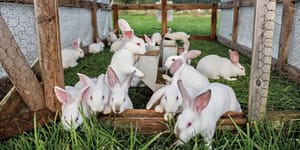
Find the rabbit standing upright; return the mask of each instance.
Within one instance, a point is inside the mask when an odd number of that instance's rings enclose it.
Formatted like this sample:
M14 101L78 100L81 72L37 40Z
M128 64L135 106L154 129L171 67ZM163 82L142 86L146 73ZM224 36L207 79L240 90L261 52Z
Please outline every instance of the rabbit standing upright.
M62 56L62 60L63 68L65 68L74 67L78 65L77 60L80 58L84 57L84 51L80 48L80 44L81 42L80 37L78 40L73 42L72 44L72 48L65 48L61 50Z
M118 23L124 37L122 45L119 50L118 50L113 54L110 65L109 66L113 68L113 69L117 75L121 83L126 79L130 73L135 72L135 76L140 78L144 77L144 73L138 69L134 66L135 59L135 55L142 55L146 53L146 49L144 40L135 36L134 37L134 32L129 25L126 20L122 19L118 19Z
M181 80L177 80L177 84L183 99L183 111L178 117L177 121L175 125L175 134L178 139L177 144L182 144L187 142L194 136L200 134L211 150L211 140L214 136L216 125L218 120L225 112L229 111L233 111L240 112L242 111L239 103L232 88L226 85L218 83L212 83L208 85L201 91L198 94L194 100L191 99L186 90L186 89Z
M57 98L62 105L61 106L62 112L61 121L65 130L68 130L75 129L80 126L83 122L83 117L87 117L90 115L90 111L86 101L90 88L89 86L85 86L82 88L67 86L63 89L55 85L54 90L55 94ZM82 111L83 115L82 117L81 113Z
M218 79L221 77L222 77L227 80L234 81L232 80L236 80L235 76L245 76L245 69L239 62L239 54L235 51L233 51L229 50L230 60L227 58L221 57L217 55L210 55L206 56L199 60L199 62L197 64L196 69L201 73L207 77L213 79Z
M96 37L96 43L93 43L89 45L89 53L97 53L101 51L103 51L104 47L104 44L99 37Z

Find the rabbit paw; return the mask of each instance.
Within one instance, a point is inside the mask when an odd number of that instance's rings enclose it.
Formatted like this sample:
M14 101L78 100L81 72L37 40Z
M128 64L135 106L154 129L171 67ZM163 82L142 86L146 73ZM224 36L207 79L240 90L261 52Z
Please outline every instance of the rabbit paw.
M159 105L157 105L154 110L155 110L155 112L163 113L164 111L163 107Z
M111 108L107 106L106 108L105 106L105 110L104 108L103 114L110 114L111 112Z
M236 78L226 77L223 78L230 81L233 81L238 80Z

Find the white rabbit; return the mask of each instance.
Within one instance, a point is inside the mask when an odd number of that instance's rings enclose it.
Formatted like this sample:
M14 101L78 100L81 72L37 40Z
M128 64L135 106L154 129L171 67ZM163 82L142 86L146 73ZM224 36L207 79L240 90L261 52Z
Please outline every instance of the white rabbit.
M107 81L110 88L110 92L109 105L112 111L119 114L123 112L128 109L133 109L133 105L131 100L129 96L128 95L128 89L134 73L136 71L132 72L129 76L128 74L127 78L122 82L121 83L117 75L114 70L110 67L108 67L106 75L107 77Z
M54 90L54 91L58 100L62 103L61 108L62 112L61 121L65 130L75 129L80 126L83 122L83 117L88 117L90 115L90 111L86 101L90 89L89 85L82 88L78 88L69 86L66 87L65 90L55 85ZM81 111L84 115L82 117Z
M172 40L180 40L184 42L188 42L190 37L190 35L189 35L184 32L175 32L171 33L171 28L168 28L168 30L164 37L167 38L171 39Z
M161 34L158 32L156 32L152 34L151 39L151 40L154 44L155 45L160 45L162 38Z
M96 39L96 43L93 43L89 45L89 53L97 53L101 51L103 51L104 47L104 44L98 36Z
M93 112L102 112L106 109L108 109L105 107L109 107L108 105L109 95L110 93L109 88L106 82L106 78L104 73L100 75L96 78L90 78L87 76L83 74L79 73L77 73L79 77L80 81L80 82L75 85L76 88L78 85L78 84L82 84L82 86L86 86L89 85L90 87L90 89L87 98L87 103Z
M134 66L135 59L135 55L141 55L145 54L146 50L145 44L143 39L134 36L134 32L130 27L126 20L122 19L118 19L118 23L124 37L124 42L119 50L114 53L112 57L110 65L116 73L121 83L127 78L127 76L133 72L135 72L134 76L141 77L139 78L144 77L144 73L142 72Z
M154 110L161 113L164 112L164 119L167 120L174 116L178 113L182 111L182 98L179 92L176 82L174 82L175 84L173 82L169 85L166 85L163 87L154 92L149 101L147 104L146 109L151 109L154 105L158 103L158 105L156 105Z
M80 37L76 43L75 40L72 44L72 48L65 48L61 50L62 56L62 60L63 68L74 67L78 65L77 60L80 58L84 57L84 52L80 47Z
M148 36L144 34L144 38L147 44L146 45L146 49L149 50L157 50L155 43L155 41L151 40Z
M227 58L221 57L217 55L209 55L202 58L197 64L196 69L201 73L207 77L213 79L218 79L221 77L222 77L227 80L236 80L235 76L245 76L245 69L239 62L239 54L235 51L233 51L229 50L230 60Z
M189 93L190 97L194 98L201 89L205 86L209 84L209 79L197 71L194 67L185 63L186 61L187 60L194 57L199 55L199 53L195 53L190 51L184 55L184 58L179 58L174 61L171 65L170 67L170 71L173 75L172 83L173 82L177 82L176 80L182 79L183 83L187 89L188 93Z
M235 111L240 112L242 111L239 103L232 88L226 85L218 83L212 83L208 85L199 93L193 101L187 93L186 89L181 80L178 80L178 86L183 99L183 111L178 117L177 121L175 125L175 134L178 139L177 144L182 144L187 142L194 136L200 134L211 150L211 140L213 137L215 132L216 124L218 120L225 112L230 111Z
M109 31L110 31L107 37L107 41L109 46L114 42L118 40L117 35L115 33L118 31L116 29L112 31L109 27Z

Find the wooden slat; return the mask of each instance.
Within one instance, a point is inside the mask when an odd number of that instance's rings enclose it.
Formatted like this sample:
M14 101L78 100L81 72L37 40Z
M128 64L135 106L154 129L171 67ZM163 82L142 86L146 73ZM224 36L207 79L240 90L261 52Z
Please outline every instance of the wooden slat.
M118 13L119 8L118 7L120 6L116 5L112 5L113 15L112 13L113 17L113 29L114 27L113 31L117 31L118 29L118 22L119 16L118 15L119 11Z
M163 118L163 114L162 113L158 113L153 110L137 109L131 109L133 110L128 110L119 115L113 116L115 115L105 115L99 116L99 120L102 122L103 121L109 122L114 126L119 128L128 127L132 126L140 131L145 134L155 134L161 132L162 132L168 129L167 124ZM232 119L233 119L238 126L243 127L244 127L247 121L245 117L245 113L235 112L226 112L219 120L217 129L219 130L223 130L226 128L229 130L237 130L229 117L230 115Z
M211 31L210 36L211 40L216 40L216 36L217 22L217 9L218 5L217 4L213 4L212 6L211 17Z
M161 34L164 36L167 31L167 8L166 10L167 4L167 0L162 0L161 3L161 9L162 7L161 12L161 19L162 29L161 33L162 32Z
M255 0L232 0L233 1L222 2L220 3L219 8L222 9L229 9L234 8L235 4L234 6L234 2L237 2L238 1L239 5L237 6L242 7L253 7L255 3ZM281 3L285 0L276 0L277 3ZM294 2L297 1L299 0L297 0L290 0Z
M166 7L167 10L173 9L174 10L185 10L190 9L188 10L197 9L212 9L213 5L214 4L202 3L199 3L195 4L168 4ZM159 10L163 9L161 4L125 4L127 5L122 4L118 4L119 11L120 10L147 10L152 9Z
M94 0L93 5L91 6L93 6L91 10L92 24L93 34L93 38L94 42L96 42L96 38L99 37L98 33L97 18L97 5L96 0Z
M32 111L37 110L43 109L45 107L44 98L42 87L26 59L19 47L3 18L0 14L0 61L4 69L7 73L9 78L24 101Z
M60 109L60 102L56 98L54 91L54 86L58 86L63 87L64 85L64 77L62 63L60 41L59 19L58 16L58 6L57 1L53 1L35 0L34 6L35 10L36 20L37 34L39 54L44 91L46 102L47 108L54 112Z
M249 86L248 111L248 116L250 121L259 120L265 116L266 110L267 101L269 84L271 68L272 54L272 49L274 30L274 24L276 4L276 0L260 0L260 2L255 4L255 8L253 38L251 70Z
M288 51L290 44L290 40L292 28L293 22L294 17L295 3L289 0L287 0L283 2L282 19L282 24L280 33L279 48L278 60L278 64L279 68L282 64L288 64Z
M237 1L234 1L234 8L233 21L232 36L232 45L237 42L238 35L238 31L239 15L239 1L235 0Z

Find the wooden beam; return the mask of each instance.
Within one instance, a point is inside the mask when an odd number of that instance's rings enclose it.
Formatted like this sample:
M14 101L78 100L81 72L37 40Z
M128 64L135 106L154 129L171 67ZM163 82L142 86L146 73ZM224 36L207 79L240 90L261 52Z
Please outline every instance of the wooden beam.
M215 2L212 6L211 17L211 28L210 39L212 40L216 40L216 36L217 22L217 10L218 6Z
M167 10L173 9L174 10L183 10L200 9L211 9L213 8L213 4L207 3L199 3L195 4L168 4L166 7ZM159 10L163 9L161 4L118 4L119 11L120 10L148 10L150 9Z
M253 34L252 53L251 72L250 76L248 100L248 118L250 121L259 120L263 118L266 113L266 109L268 92L270 76L271 68L272 54L272 50L274 30L274 24L276 4L276 0L261 0L257 0L255 6L254 25Z
M167 8L166 10L167 4L167 0L162 0L161 3L161 9L162 7L161 12L161 18L162 30L161 32L163 33L161 33L163 37L164 37L164 36L167 31Z
M45 108L44 97L42 87L34 73L31 69L25 57L19 47L3 18L0 13L0 61L5 71L7 72L8 76L18 92L31 111L36 111Z
M235 1L234 1L233 20L232 36L232 44L236 43L237 41L238 35L238 31L239 15L239 1L237 0Z
M289 0L285 0L283 3L282 18L282 24L281 28L279 44L278 62L278 67L279 67L284 64L288 64L288 51L290 44L290 40L293 22L294 17L295 3Z
M94 42L96 42L96 38L99 37L98 31L97 20L97 5L96 0L94 0L93 3L91 11L92 23L93 34L93 38Z
M112 13L113 17L113 31L118 31L118 22L119 16L118 15L119 11L118 13L119 9L118 7L120 6L114 4L113 6L112 4L113 15Z
M40 61L41 70L43 85L44 94L45 94L46 105L48 109L54 112L60 110L60 102L56 98L54 91L54 86L64 87L64 77L62 63L60 41L59 19L58 16L58 4L56 0L53 1L35 0L34 5L36 20L36 24L38 39L37 45L38 45Z

